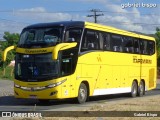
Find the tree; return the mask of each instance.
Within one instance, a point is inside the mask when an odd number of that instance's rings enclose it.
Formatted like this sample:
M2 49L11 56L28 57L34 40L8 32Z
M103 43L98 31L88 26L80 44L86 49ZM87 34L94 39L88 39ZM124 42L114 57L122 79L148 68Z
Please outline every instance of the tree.
M8 47L13 45L17 45L20 35L17 33L12 33L12 34L8 32L4 32L4 36L2 37L7 41L3 43L2 46L2 50L3 50Z
M14 33L4 32L4 36L3 37L6 41L2 43L2 45L0 49L2 49L0 51L4 51L7 47L14 45L17 45L18 41L20 37L21 36L17 33ZM2 67L2 65L6 65L5 66L9 64L11 60L13 60L15 55L15 51L10 51L7 56L7 58L6 62L2 62L1 60L0 67ZM2 56L0 55L1 58L0 58L2 61Z
M158 66L160 66L160 28L157 27L156 30L155 36L157 49L157 60L158 64L157 62Z

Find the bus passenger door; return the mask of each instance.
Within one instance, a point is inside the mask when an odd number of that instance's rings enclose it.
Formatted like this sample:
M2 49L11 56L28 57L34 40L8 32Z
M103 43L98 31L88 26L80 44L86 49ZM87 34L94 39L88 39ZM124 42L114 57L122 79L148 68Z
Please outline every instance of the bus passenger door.
M72 69L74 69L73 66L74 68L73 62L74 64L73 54L70 50L66 50L66 51L59 52L61 53L60 68L60 73L63 79L67 79L62 85L62 96L65 98L72 97L74 94L75 83L75 79L73 79L73 75L72 75L74 70Z

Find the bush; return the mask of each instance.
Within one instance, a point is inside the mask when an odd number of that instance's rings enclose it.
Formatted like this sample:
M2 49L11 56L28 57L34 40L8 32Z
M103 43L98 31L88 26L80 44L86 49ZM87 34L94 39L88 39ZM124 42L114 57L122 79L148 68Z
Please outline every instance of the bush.
M5 71L4 71L4 69L0 68L0 79L8 79L8 80L13 80L14 79L14 67L13 66L7 66L7 67L5 67ZM5 73L4 73L5 72Z

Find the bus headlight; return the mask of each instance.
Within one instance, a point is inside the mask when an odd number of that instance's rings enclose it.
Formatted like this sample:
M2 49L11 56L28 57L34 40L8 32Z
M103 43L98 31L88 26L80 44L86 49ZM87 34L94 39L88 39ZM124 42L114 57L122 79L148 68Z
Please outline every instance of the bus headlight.
M25 87L21 86L21 89L29 91L31 91L31 88L27 87Z
M38 91L43 90L48 88L52 88L62 84L63 83L68 79L64 79L66 80L63 80L59 82L52 84L48 85L48 86L34 87L28 87L22 86L15 84L14 83L14 87L18 88L29 91Z
M50 88L55 87L62 84L63 83L68 79L64 79L66 80L63 80L59 82L46 86L46 87Z
M14 87L19 88L20 88L20 86L16 84L14 84Z

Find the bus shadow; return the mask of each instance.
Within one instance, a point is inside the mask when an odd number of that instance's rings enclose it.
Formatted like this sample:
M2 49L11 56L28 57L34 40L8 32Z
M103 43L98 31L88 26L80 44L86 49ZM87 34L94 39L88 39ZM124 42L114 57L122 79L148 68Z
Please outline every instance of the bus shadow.
M31 105L32 105L38 101L36 100L29 100L21 99L17 99L13 96L1 96L0 99L0 106L14 106L25 105L23 106L28 105L26 106Z
M13 96L0 96L0 106L34 106L32 105L41 106L47 106L56 105L71 104L75 104L75 103L74 99L70 99L56 100L49 100L51 101L44 103L43 101L43 103L38 101L37 99L17 99Z
M50 101L45 103L43 102L44 103L37 101L39 100L33 99L17 99L13 97L15 96L1 96L0 99L0 106L34 106L32 105L41 106L45 106L60 105L78 104L77 100L75 99L71 99L55 100L50 100ZM112 99L114 100L121 99L129 96L126 94L117 94L115 95L109 95L101 96L89 97L89 101L86 102L86 104L88 103L99 102L103 102L104 99L104 101L108 100L112 100Z

